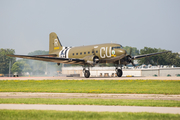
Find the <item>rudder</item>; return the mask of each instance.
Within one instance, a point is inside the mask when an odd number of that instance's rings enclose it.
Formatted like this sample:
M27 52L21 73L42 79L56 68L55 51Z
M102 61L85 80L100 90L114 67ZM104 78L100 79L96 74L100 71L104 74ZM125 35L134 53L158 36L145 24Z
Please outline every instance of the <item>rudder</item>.
M56 33L54 32L53 32L49 34L49 54L56 54L61 50L62 50L63 47L62 46Z

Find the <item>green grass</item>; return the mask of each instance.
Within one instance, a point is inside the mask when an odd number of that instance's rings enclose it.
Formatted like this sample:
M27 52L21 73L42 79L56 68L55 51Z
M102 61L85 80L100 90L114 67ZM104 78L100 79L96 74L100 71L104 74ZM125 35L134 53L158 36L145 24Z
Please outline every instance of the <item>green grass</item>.
M180 94L180 80L2 80L4 81L0 81L0 92L43 92L64 93L129 93L134 94L132 93L143 94Z
M165 107L180 107L180 101L170 100L142 100L124 99L99 99L81 98L75 98L63 99L45 98L0 98L0 104L50 104L67 105L106 105L123 106L148 106Z
M144 120L178 120L180 119L180 115L178 114L168 114L152 113L148 113L144 112L140 113L119 112L90 112L66 111L49 111L43 110L45 111L39 110L0 110L0 119L3 120L43 120L83 120L135 120L139 119Z

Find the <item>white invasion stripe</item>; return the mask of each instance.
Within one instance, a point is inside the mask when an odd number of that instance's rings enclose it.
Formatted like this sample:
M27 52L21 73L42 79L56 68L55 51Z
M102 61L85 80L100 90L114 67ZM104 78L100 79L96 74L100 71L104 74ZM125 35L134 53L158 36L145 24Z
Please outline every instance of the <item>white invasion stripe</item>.
M66 58L70 58L68 56L69 54L69 50L72 48L69 48L66 53Z

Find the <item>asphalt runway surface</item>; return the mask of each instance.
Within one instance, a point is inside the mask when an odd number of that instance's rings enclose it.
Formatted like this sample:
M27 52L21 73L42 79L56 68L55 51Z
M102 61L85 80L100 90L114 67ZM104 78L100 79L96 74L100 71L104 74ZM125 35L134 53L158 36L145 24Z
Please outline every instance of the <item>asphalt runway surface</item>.
M0 77L0 80L130 80L128 79L133 80L180 80L180 77L92 77L88 78L80 77L64 77L60 76L62 77Z
M179 114L180 114L180 108L172 107L148 107L130 106L109 106L91 105L46 105L28 104L0 104L0 109L5 109L22 110L51 110L68 111L85 111L102 112L145 112L162 113Z

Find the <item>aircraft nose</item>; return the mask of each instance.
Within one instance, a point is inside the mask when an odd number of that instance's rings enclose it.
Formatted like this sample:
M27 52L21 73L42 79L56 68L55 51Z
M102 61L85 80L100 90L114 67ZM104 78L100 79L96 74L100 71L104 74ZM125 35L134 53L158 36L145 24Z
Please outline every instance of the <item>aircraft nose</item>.
M122 48L121 53L122 54L126 55L126 50L123 50Z

